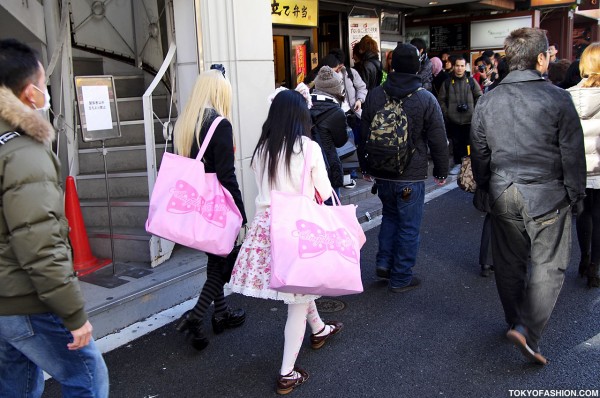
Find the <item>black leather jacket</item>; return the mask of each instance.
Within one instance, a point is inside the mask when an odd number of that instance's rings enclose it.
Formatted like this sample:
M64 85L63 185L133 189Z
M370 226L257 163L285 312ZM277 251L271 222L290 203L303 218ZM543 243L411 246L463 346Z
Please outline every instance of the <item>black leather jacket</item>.
M422 85L421 78L417 75L393 72L388 75L386 82L381 86L369 91L363 109L361 124L361 132L358 144L359 160L362 169L365 170L364 155L364 143L370 132L370 125L377 111L385 106L386 100L385 93L393 97L402 98L414 92L412 96L403 102L403 108L407 115L409 136L415 151L411 160L399 180L408 181L422 181L428 178L428 157L427 152L428 146L434 165L433 176L443 178L447 177L449 161L448 154L448 144L441 109L435 97L428 90L420 90L416 92Z
M512 71L496 88L480 98L473 115L471 132L473 173L478 186L489 191L491 207L505 189L514 183L525 200L527 213L534 218L574 203L584 196L586 180L586 167L582 129L578 115L569 93L544 80L539 72L532 70Z

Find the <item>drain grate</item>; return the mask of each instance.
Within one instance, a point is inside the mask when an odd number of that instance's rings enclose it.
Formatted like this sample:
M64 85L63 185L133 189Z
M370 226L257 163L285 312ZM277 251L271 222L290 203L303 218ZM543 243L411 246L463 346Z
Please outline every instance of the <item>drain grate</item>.
M333 299L326 299L322 298L315 301L318 311L324 313L330 313L337 312L342 310L346 307L345 303L339 300Z

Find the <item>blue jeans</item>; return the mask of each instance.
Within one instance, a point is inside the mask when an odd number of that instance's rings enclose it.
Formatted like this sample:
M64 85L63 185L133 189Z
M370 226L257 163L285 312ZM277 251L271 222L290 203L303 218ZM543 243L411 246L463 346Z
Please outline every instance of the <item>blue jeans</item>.
M571 212L568 206L562 205L554 211L533 219L528 213L523 198L515 185L510 185L492 205L492 251L497 287L504 311L507 323L527 327L529 333L528 344L535 349L552 312L563 284L566 269L569 263L571 246ZM529 256L532 263L528 272Z
M382 211L382 222L379 235L379 250L376 257L376 267L390 270L390 286L395 288L407 286L412 281L412 269L416 262L420 241L420 232L424 203L424 194L425 186L424 182L409 182L377 180L378 194L383 206ZM410 195L403 194L404 188L411 189Z
M43 369L61 384L63 397L78 397L103 398L108 397L109 384L107 368L102 357L93 340L84 348L72 351L68 350L67 344L72 342L72 335L64 326L60 318L51 313L28 315L0 316L0 390L2 398L26 398L41 397L44 387Z

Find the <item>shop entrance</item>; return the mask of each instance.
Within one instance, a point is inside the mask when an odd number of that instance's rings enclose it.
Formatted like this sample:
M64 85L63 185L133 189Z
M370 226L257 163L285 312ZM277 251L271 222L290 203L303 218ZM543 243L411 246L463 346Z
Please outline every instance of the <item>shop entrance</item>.
M295 88L297 84L303 81L311 68L311 62L310 58L313 47L312 29L295 29L273 28L273 46L275 85L277 87L285 87L291 89Z

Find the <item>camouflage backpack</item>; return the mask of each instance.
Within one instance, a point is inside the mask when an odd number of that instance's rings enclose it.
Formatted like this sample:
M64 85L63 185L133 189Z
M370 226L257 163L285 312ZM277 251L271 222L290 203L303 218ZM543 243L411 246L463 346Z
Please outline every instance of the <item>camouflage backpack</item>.
M374 177L385 178L396 178L400 177L409 163L415 150L409 140L408 119L403 107L403 101L409 98L414 92L401 99L392 98L386 93L386 102L383 108L376 112L370 126L370 134L365 143L365 159L367 167L367 172ZM423 88L419 88L416 92Z

